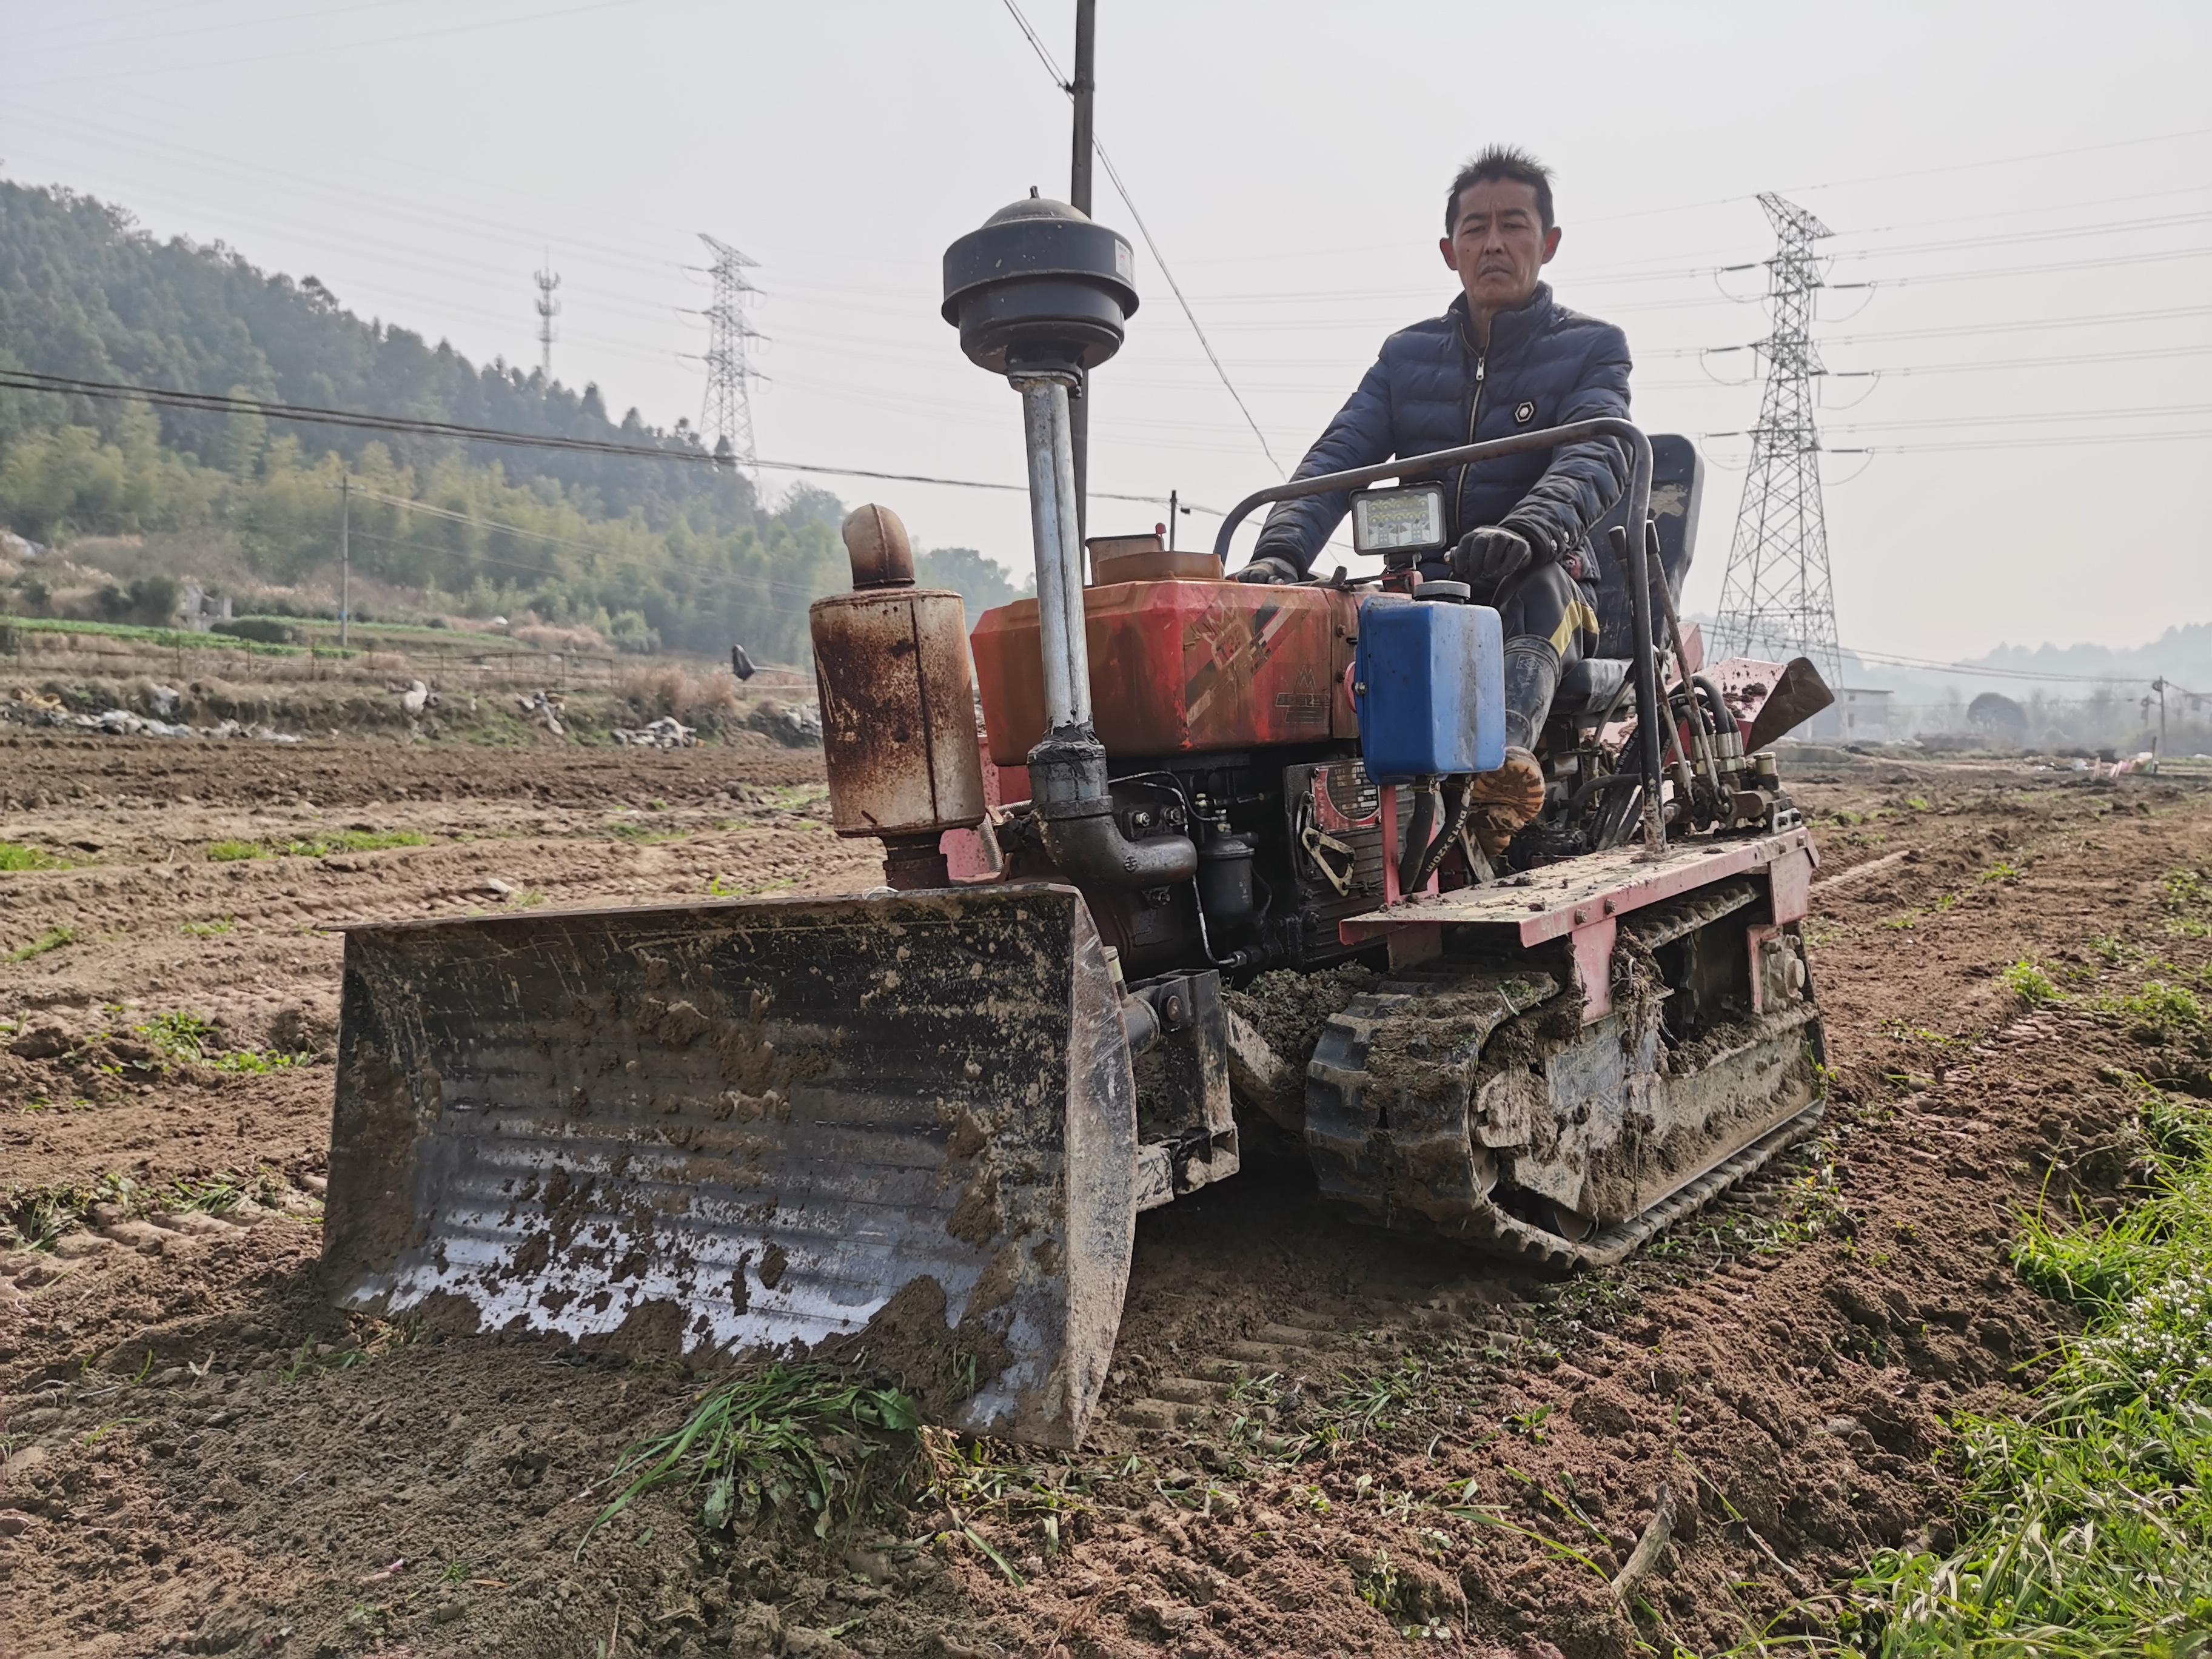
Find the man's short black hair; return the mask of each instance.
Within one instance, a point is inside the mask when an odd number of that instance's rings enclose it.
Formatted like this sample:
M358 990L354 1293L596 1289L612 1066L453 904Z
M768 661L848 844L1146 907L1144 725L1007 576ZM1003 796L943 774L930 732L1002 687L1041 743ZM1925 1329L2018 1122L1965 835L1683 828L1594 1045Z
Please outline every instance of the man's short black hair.
M1455 234L1462 193L1473 184L1503 179L1523 183L1533 186L1543 228L1547 231L1555 224L1550 169L1516 146L1492 144L1462 167L1452 185L1447 204L1446 235Z

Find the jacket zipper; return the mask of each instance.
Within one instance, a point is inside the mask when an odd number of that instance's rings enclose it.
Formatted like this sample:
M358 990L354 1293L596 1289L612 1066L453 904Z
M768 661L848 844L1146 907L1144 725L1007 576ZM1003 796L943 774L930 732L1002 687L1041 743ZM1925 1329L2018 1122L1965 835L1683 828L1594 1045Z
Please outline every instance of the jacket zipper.
M1486 347L1478 349L1474 378L1474 386L1466 441L1471 445L1476 441L1475 434L1486 370ZM1468 527L1463 523L1465 488L1473 463L1462 464L1458 489L1455 494L1454 519L1459 534L1464 535Z

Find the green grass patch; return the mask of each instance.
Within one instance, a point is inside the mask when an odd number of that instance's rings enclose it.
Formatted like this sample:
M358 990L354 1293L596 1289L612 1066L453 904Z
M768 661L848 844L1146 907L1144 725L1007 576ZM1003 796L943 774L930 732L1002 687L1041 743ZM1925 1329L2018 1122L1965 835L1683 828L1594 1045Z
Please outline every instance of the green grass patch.
M0 840L0 872L33 871L68 867L70 860L29 844Z
M371 831L350 830L275 842L240 840L222 840L209 844L207 857L218 862L276 856L320 858L337 854L359 853L428 844L428 837L415 830Z
M2008 882L2017 881L2024 873L2022 869L2006 860L1999 860L1989 869L1980 873L1978 879L1984 883L2001 881Z
M2002 970L2001 978L2009 990L2028 1006L2034 1007L2064 1000L2064 995L2045 970L2031 959L2023 957Z
M210 1066L219 1071L247 1074L264 1074L302 1063L306 1056L283 1054L252 1047L229 1048L223 1045L218 1030L206 1017L189 1011L173 1011L131 1029L174 1061Z
M2064 1346L2028 1417L1962 1419L1961 1540L1952 1553L1890 1550L1878 1553L1849 1589L1838 1642L1772 1634L1739 1651L1829 1650L1899 1659L2075 1659L2075 1656L2203 1654L2212 1622L2212 1109L2127 1078L2151 1145L2156 1185L2150 1197L2111 1222L2063 1225L2042 1214L2025 1218L2012 1256L2019 1272L2045 1294L2080 1307L2087 1320L2082 1337Z
M68 927L58 925L47 929L31 941L9 952L0 959L10 964L20 963L74 943L78 937L75 930Z
M300 839L283 843L276 849L286 855L319 858L331 854L377 851L394 848L428 845L428 837L419 831L409 830L367 831L349 830L327 835Z
M2199 998L2187 988L2151 979L2135 993L2100 998L2092 1006L2097 1012L2118 1018L2137 1040L2157 1044L2206 1031L2207 1012Z
M234 930L234 918L226 917L219 921L189 921L179 924L179 932L187 937L202 938L215 938L226 936Z
M2142 951L2118 935L2111 933L2093 935L2087 942L2091 951L2109 967L2119 967L2141 957Z
M770 895L790 888L793 884L790 878L780 878L762 884L746 884L732 877L717 874L708 880L705 890L709 896L721 897L743 897Z
M303 654L301 647L251 642L232 636L157 627L55 618L6 617L0 617L0 623L24 632L79 635L129 641L158 647L166 650L243 650L249 647L253 653L289 656Z
M840 1510L850 1514L860 1496L869 1458L911 1436L921 1422L915 1401L898 1390L861 1387L823 1367L775 1364L709 1389L677 1430L630 1447L617 1463L612 1478L629 1480L623 1492L596 1516L578 1547L648 1490L673 1482L702 1495L700 1514L708 1527L719 1529L774 1510L802 1519L811 1513L814 1535L826 1538Z

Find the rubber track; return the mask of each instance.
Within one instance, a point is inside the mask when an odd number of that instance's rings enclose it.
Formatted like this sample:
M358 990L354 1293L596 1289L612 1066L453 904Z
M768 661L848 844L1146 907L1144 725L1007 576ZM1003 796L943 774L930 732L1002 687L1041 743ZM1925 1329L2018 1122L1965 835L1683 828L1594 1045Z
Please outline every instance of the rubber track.
M1323 1197L1377 1224L1431 1231L1550 1270L1612 1265L1752 1174L1810 1132L1825 1114L1818 1102L1735 1152L1648 1210L1576 1242L1510 1214L1470 1182L1442 1188L1431 1180L1413 1191L1402 1173L1411 1166L1431 1176L1452 1137L1471 1150L1468 1100L1427 1102L1413 1123L1382 1123L1368 1092L1367 1056L1375 1036L1392 1018L1418 1012L1419 1004L1437 995L1499 991L1507 1011L1442 1059L1462 1062L1471 1081L1480 1045L1498 1024L1550 999L1513 997L1504 987L1540 987L1557 995L1556 983L1543 975L1442 965L1403 970L1353 1000L1325 1025L1308 1072L1306 1139ZM1711 901L1684 908L1706 910Z

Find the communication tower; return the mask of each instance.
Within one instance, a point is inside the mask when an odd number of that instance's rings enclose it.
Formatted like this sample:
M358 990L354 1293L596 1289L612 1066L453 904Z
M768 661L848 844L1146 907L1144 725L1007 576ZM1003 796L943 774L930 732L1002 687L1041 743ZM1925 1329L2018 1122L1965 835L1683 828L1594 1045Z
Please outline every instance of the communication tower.
M541 369L546 382L551 380L551 347L556 336L553 321L562 309L554 295L561 283L561 277L550 270L550 249L545 267L534 275L538 292L536 307L540 320L538 336L541 349Z
M1810 335L1815 295L1824 282L1814 244L1832 234L1814 216L1770 191L1758 198L1778 235L1778 250L1767 264L1773 328L1758 349L1766 360L1760 415L1753 431L1750 462L1715 625L1717 646L1729 652L1807 656L1832 685L1840 684L1840 660L1819 470L1820 441L1815 422L1813 381L1825 372Z

